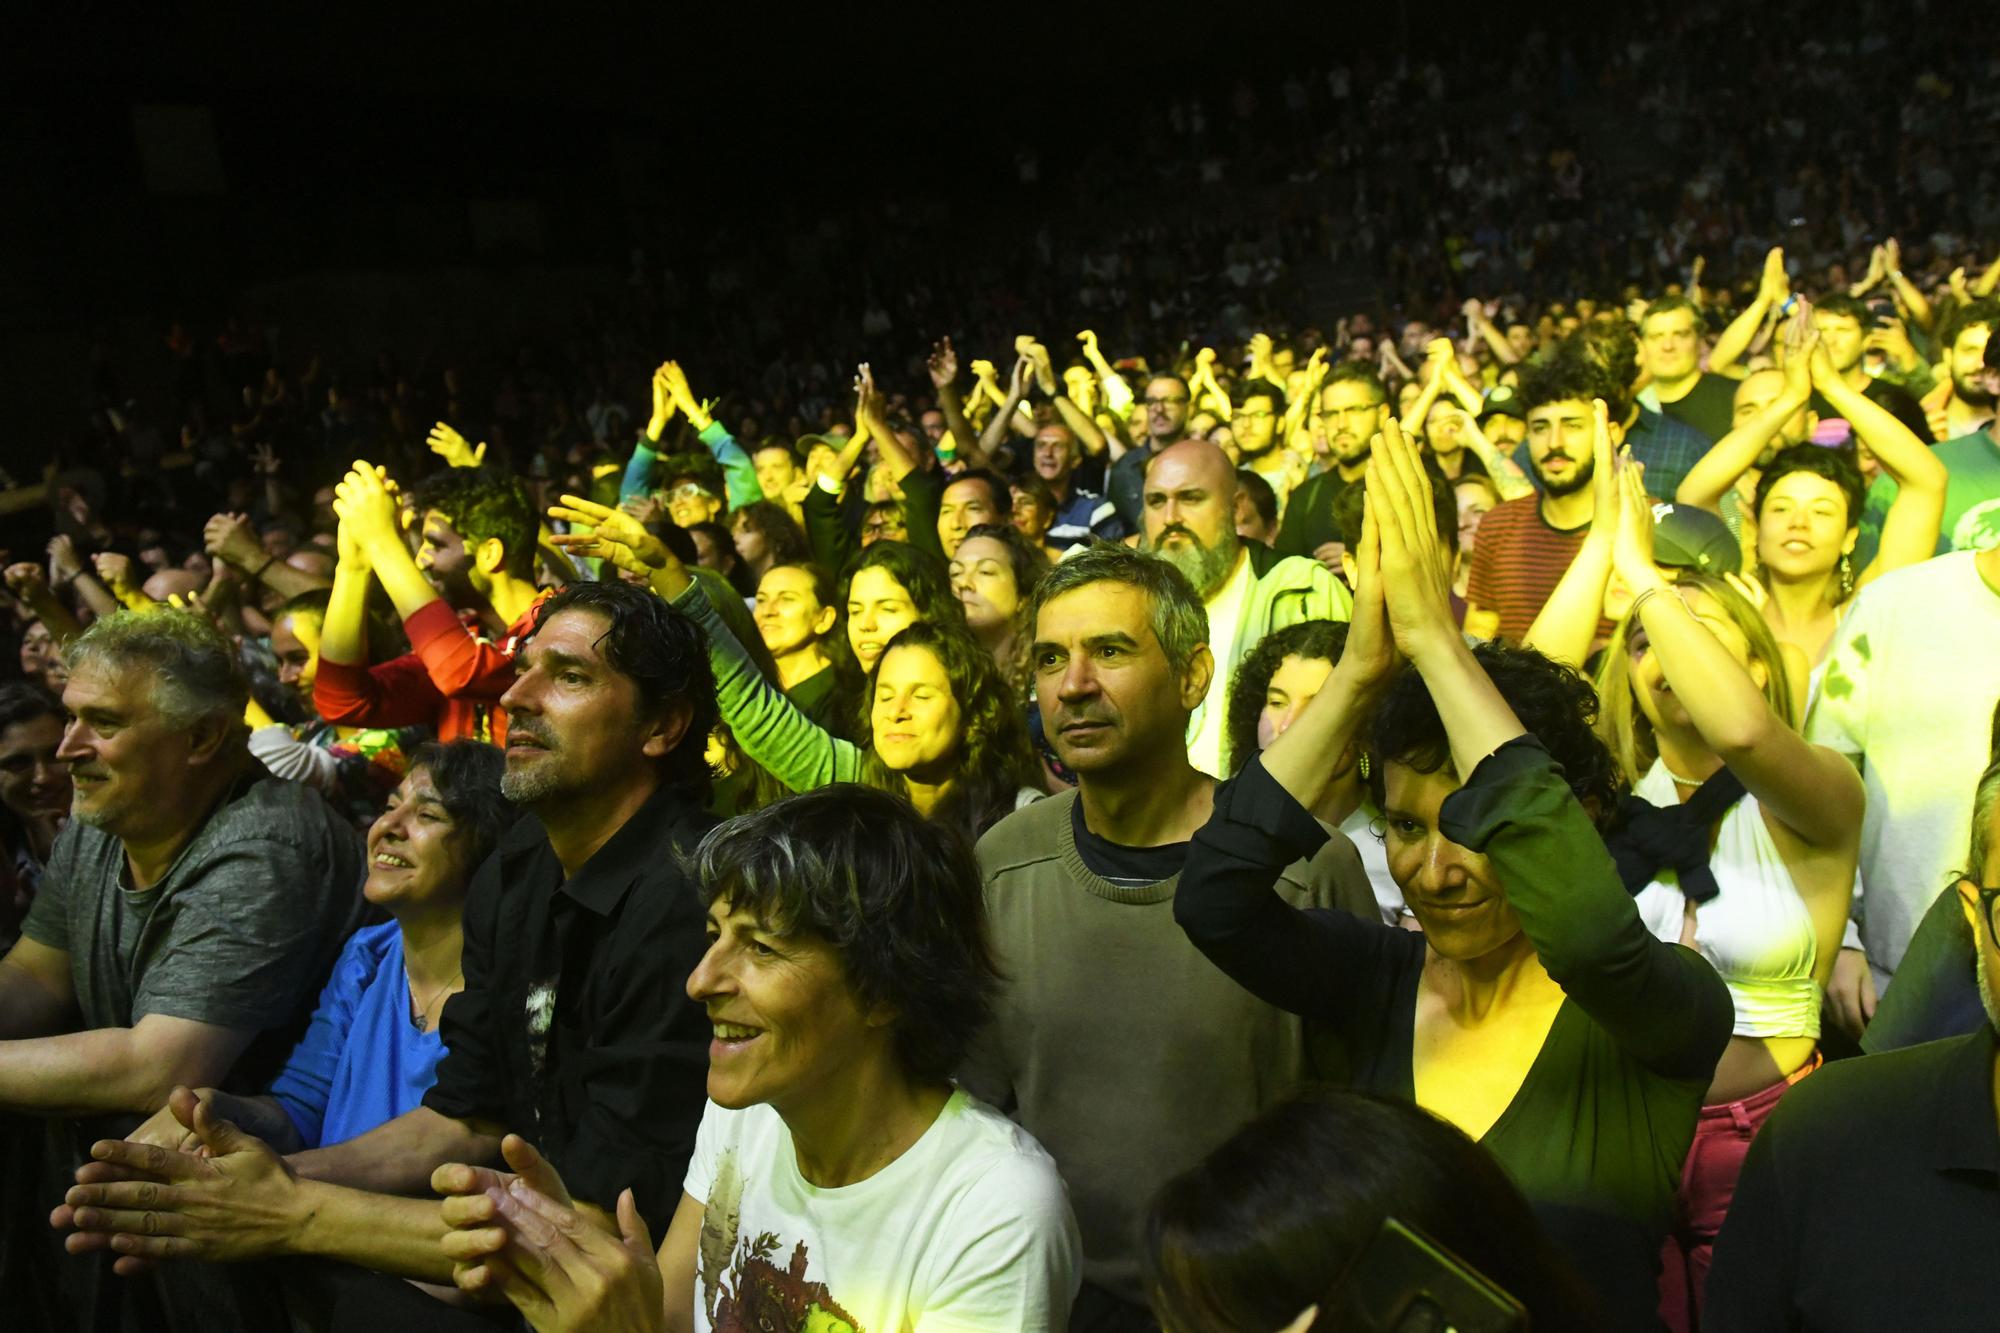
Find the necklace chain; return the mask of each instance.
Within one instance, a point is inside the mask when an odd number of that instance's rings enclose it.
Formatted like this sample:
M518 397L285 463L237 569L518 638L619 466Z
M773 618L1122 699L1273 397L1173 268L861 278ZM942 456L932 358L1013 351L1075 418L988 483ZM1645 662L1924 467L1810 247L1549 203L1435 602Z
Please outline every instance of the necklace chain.
M462 979L463 973L462 969L436 991L432 995L420 1008L414 1007L414 992L412 996L413 1007L411 1020L419 1031L429 1032L431 1025L427 1017L431 1006L454 984ZM406 967L406 979L408 975Z

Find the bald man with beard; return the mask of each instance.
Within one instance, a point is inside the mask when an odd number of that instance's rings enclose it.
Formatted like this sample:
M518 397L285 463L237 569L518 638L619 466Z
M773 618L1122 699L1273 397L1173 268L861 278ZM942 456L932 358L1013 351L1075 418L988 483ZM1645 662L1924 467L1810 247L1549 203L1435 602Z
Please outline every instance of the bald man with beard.
M1335 575L1318 562L1301 556L1280 556L1264 543L1240 539L1235 528L1239 484L1233 467L1221 448L1205 440L1185 439L1162 450L1148 464L1142 496L1143 548L1181 570L1204 600L1215 667L1205 699L1190 723L1189 750L1192 765L1211 776L1224 777L1222 750L1226 701L1237 665L1269 632L1308 620L1346 621L1351 611L1351 596Z

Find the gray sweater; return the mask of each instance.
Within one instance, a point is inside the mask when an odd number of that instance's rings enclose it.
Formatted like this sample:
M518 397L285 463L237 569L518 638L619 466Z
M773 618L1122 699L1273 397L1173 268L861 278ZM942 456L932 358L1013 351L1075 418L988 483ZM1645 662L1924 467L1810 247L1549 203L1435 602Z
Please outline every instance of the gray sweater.
M993 1022L960 1072L964 1087L1013 1116L1052 1153L1065 1179L1083 1240L1085 1278L1125 1300L1143 1305L1139 1231L1150 1198L1168 1179L1195 1163L1250 1118L1288 1096L1303 1080L1338 1075L1315 1057L1307 1024L1256 999L1204 959L1175 923L1172 903L1179 876L1141 887L1121 887L1091 873L1078 853L1071 822L1075 792L1033 803L996 824L977 844L996 955L1007 981ZM1329 828L1332 838L1313 858L1285 868L1276 891L1295 906L1339 907L1372 921L1379 918L1360 858L1346 837Z

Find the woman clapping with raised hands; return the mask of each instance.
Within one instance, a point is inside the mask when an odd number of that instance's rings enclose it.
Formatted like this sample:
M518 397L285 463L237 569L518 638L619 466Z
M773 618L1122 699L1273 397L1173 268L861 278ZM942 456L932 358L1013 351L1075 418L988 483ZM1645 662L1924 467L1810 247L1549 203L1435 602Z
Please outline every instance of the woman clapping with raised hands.
M1622 787L1609 752L1591 729L1596 700L1586 681L1534 652L1495 643L1469 647L1451 619L1448 568L1419 457L1391 422L1373 448L1353 628L1334 674L1290 729L1217 794L1213 818L1194 838L1176 899L1176 919L1209 958L1262 999L1322 1022L1343 1046L1356 1086L1410 1098L1480 1141L1511 1175L1604 1303L1607 1327L1656 1327L1657 1259L1702 1098L1729 1035L1730 1004L1720 978L1694 953L1647 931L1598 832ZM1359 772L1384 815L1386 856L1422 935L1333 912L1295 910L1270 890L1282 866L1316 850L1327 835L1309 813L1332 785Z

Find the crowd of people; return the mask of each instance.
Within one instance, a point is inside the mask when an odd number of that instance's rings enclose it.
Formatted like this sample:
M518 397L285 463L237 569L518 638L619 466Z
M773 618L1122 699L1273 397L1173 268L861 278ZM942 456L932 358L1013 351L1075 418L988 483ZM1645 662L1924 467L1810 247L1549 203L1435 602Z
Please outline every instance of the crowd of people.
M44 478L47 541L8 540L0 744L0 1290L23 1328L1281 1330L1415 1327L1726 1330L1980 1327L1982 1256L2000 1235L2000 268L1966 243L1992 200L1922 146L1937 94L1919 86L1895 135L1856 138L1951 216L1905 239L1870 226L1881 200L1802 170L1775 201L1824 224L1748 252L1720 205L1746 150L1615 236L1645 262L1624 273L1549 264L1584 226L1581 167L1527 130L1516 144L1556 186L1547 217L1490 235L1434 229L1389 267L1452 298L1257 325L1271 301L1132 317L1135 238L1080 256L1078 299L1117 321L912 336L954 291L926 291L863 319L871 356L834 382L819 354L746 371L743 341L569 384L527 354L497 377L287 363L242 329L169 335L181 445L107 391L90 439ZM1422 64L1171 112L1172 133L1231 161L1362 120L1437 82ZM1284 265L1245 240L1222 284L1269 287ZM712 295L760 310L757 288L721 269Z

